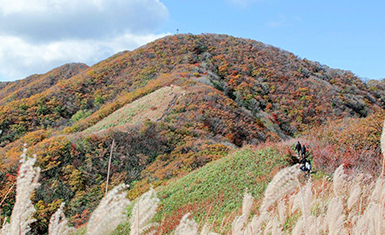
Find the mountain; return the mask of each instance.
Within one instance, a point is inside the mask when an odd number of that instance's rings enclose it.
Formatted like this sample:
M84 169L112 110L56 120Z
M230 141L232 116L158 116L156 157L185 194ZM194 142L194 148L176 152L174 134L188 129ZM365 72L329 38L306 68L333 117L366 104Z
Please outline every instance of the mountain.
M121 52L90 67L83 64L68 64L41 75L35 75L19 81L0 84L0 103L1 155L0 179L5 183L0 186L0 195L5 196L15 181L19 157L25 142L28 147L28 154L37 154L37 164L42 168L41 185L34 195L34 201L38 208L37 221L32 231L43 234L47 228L47 219L64 200L73 224L80 225L87 221L87 217L105 192L108 158L113 153L110 187L125 182L131 185L130 197L134 198L153 186L163 185L172 179L187 175L192 171L223 157L239 147L280 141L301 136L313 137L333 149L337 149L337 143L332 143L333 139L323 139L318 129L333 130L333 124L344 130L343 121L370 120L377 124L385 107L384 81L363 82L351 72L330 68L319 63L300 58L287 51L252 40L223 35L205 34L201 35L174 35L159 39L135 50ZM375 132L370 156L377 165L379 152L379 134ZM15 192L11 191L1 209L8 215L12 206ZM344 159L354 168L357 162L345 151ZM313 159L325 159L321 150ZM339 136L336 140L345 140L349 137ZM349 142L339 144L352 148ZM324 165L329 163L321 160L317 163ZM330 135L337 136L335 132L329 131ZM368 128L361 134L370 133Z
M70 64L66 64L50 71L45 74L41 75L33 75L21 80L14 82L3 83L3 85L0 91L0 104L4 104L11 101L23 99L42 92L47 89L57 84L59 81L71 78L87 68L89 67L85 64L79 63L74 63Z

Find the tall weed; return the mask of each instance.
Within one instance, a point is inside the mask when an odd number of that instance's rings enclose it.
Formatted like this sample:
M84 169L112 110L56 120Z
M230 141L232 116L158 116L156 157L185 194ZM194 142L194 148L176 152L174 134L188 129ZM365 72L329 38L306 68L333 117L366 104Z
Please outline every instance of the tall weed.
M40 173L40 168L33 166L37 158L27 158L26 153L26 149L25 149L21 156L20 163L19 173L17 178L16 199L15 205L14 205L10 220L10 223L4 223L2 228L0 232L1 235L12 235L16 234L23 235L27 233L30 229L30 224L36 220L32 218L35 209L30 199L31 196L35 189L35 188L39 186L38 180Z

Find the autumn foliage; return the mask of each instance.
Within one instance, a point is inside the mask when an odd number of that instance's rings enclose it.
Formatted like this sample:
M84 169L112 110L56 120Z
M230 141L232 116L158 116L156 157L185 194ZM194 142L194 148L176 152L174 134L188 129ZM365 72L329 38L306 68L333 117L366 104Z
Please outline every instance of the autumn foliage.
M0 206L3 216L9 216L14 203L15 191L10 189L16 180L18 168L18 157L27 143L29 152L37 155L37 164L41 169L41 185L33 196L37 220L32 228L33 232L40 233L46 232L48 219L64 201L71 224L80 225L87 221L89 215L103 196L108 159L113 139L117 144L113 151L110 188L123 182L131 185L130 197L134 198L148 190L151 185L161 185L176 177L180 177L226 155L234 149L247 145L257 145L267 142L275 142L293 137L304 136L310 142L315 165L326 172L332 172L336 166L343 163L348 170L358 169L371 172L371 167L379 165L379 125L385 105L385 98L383 81L363 82L351 72L330 68L319 63L300 58L289 52L252 40L212 34L194 35L170 35L132 51L124 51L90 67L83 64L68 64L41 75L35 75L19 81L0 84L0 181L0 198L6 198ZM133 124L120 120L93 131L92 127L120 109L126 109L129 105L166 86L171 88L177 86L185 92L178 93L160 117Z

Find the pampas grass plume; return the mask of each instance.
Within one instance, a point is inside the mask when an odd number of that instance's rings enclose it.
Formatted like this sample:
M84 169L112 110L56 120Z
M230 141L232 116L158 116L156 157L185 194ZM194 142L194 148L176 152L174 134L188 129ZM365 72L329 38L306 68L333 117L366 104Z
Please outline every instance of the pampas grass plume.
M183 216L180 222L175 231L175 235L198 235L198 226L196 222L192 219L189 219L190 213L187 213L187 214Z
M208 225L209 224L205 224L203 227L200 235L220 235L217 233L211 232Z
M352 210L353 206L359 201L361 193L361 189L359 184L356 184L351 188L349 196L347 203L348 210Z
M346 175L344 172L343 165L341 165L335 170L334 174L333 183L333 188L335 196L339 196L339 195L343 194L345 188L346 180L345 182L346 176Z
M125 220L125 211L130 202L126 197L127 193L125 190L128 186L124 184L120 184L114 188L103 198L98 206L94 211L91 216L87 226L87 235L95 235L110 234L119 224Z
M325 219L325 224L327 227L329 233L328 234L332 235L343 234L347 234L344 228L344 224L345 216L343 213L344 208L343 207L343 203L341 198L339 197L333 197L329 203L326 216Z
M277 173L269 184L265 192L262 204L260 208L261 214L268 211L268 210L275 202L294 190L297 185L297 178L300 173L298 164L293 166L289 167L283 169Z
M27 233L30 229L30 224L36 220L32 216L35 211L35 209L30 199L31 196L35 188L39 186L39 183L37 183L40 173L40 167L34 167L34 163L36 162L36 158L27 158L26 153L26 149L25 149L21 156L19 173L17 179L16 197L16 201L12 211L11 219L9 224L5 224L0 232L1 235L15 235L13 234L23 235Z
M232 224L232 234L243 234L245 225L247 224L251 208L254 200L251 194L247 193L247 190L244 195L242 209L242 215L235 218Z
M149 223L155 214L160 200L157 198L155 190L152 188L140 197L134 207L132 211L132 215L130 219L130 235L140 235L144 233L154 227L156 227L160 224L154 223Z
M67 227L68 221L65 217L63 210L65 203L62 203L60 207L51 217L49 225L49 235L65 235L69 234L75 230L74 228Z

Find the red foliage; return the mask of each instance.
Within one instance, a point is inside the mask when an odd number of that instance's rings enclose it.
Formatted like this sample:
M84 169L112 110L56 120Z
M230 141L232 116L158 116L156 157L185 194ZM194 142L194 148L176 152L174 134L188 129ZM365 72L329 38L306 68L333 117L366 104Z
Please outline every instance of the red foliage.
M354 172L359 171L377 175L381 172L381 161L382 157L380 143L380 138L382 131L383 120L385 112L379 112L362 119L355 118L342 120L328 124L323 127L310 130L306 134L311 141L311 148L313 152L314 161L316 168L321 169L326 172L331 173L342 163L349 171Z
M87 209L83 211L82 214L78 214L74 215L71 219L71 223L73 223L74 227L77 228L78 228L87 222L90 216L90 213Z

